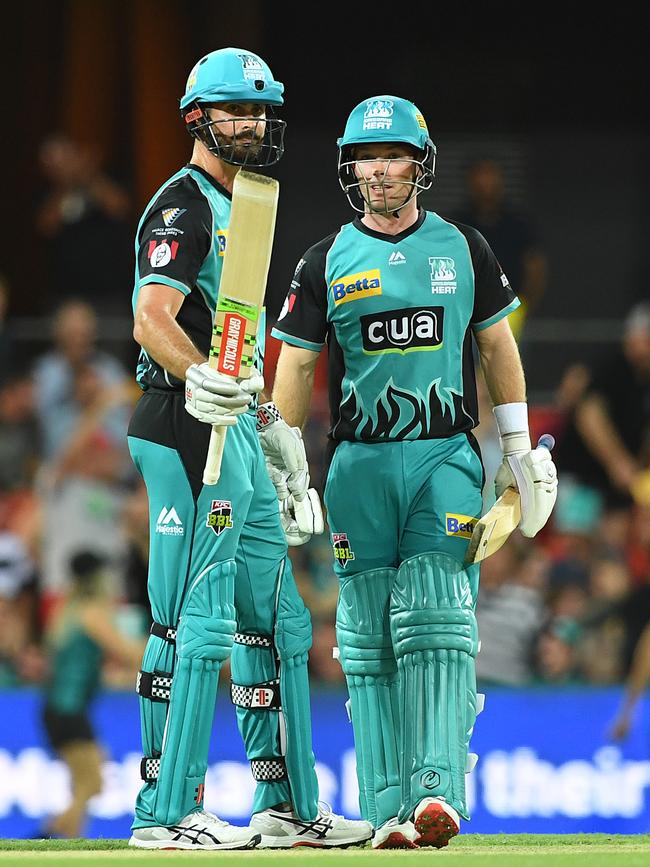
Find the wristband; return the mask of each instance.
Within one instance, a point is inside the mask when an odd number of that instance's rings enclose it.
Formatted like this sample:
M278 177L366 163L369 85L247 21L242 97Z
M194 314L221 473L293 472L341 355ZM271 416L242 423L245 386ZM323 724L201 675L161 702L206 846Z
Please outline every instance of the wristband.
M272 402L261 404L257 409L256 414L256 428L258 432L277 422L282 421L282 417L280 412L276 405Z

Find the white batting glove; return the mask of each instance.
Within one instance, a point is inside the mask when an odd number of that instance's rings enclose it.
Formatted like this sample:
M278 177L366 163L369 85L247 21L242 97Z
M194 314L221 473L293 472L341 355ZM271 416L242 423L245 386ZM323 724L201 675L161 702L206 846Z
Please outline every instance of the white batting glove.
M545 526L552 512L557 496L557 471L550 454L549 448L542 445L544 436L536 449L532 449L528 430L527 407L525 403L502 404L493 409L499 432L504 458L495 478L495 491L498 498L508 486L515 488L520 493L521 515L520 530L524 536L532 538Z
M324 521L320 501L315 488L309 488L304 499L298 502L291 495L279 502L280 512L280 518L287 542L291 546L299 546L309 541L314 534L322 534L324 530Z
M309 485L309 474L305 448L300 429L296 427L291 427L283 420L279 411L273 402L260 405L257 410L257 428L262 450L266 459L267 465L286 474L286 487L297 503L301 501L307 496Z
M251 395L260 394L264 388L264 379L262 373L253 365L251 375L247 378L243 378L239 380L242 390Z
M237 423L236 416L246 411L252 400L252 394L243 389L240 382L211 368L207 361L200 364L193 364L186 370L185 399L185 408L188 413L201 422L222 426L231 426Z

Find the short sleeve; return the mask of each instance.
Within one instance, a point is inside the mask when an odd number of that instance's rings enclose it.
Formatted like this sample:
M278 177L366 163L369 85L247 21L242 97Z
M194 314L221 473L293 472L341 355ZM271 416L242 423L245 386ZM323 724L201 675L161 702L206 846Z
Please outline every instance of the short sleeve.
M474 275L475 298L471 322L474 331L479 331L496 323L519 307L520 303L490 246L481 233L470 227L458 224L458 228L463 232L469 245Z
M189 180L183 185L174 185L166 189L158 200L149 208L138 234L137 257L138 277L136 289L150 283L162 283L178 289L185 295L189 294L196 283L203 262L209 252L212 241L212 212L205 197L189 188L193 181Z
M290 344L317 352L321 350L326 340L328 328L327 313L327 288L325 272L326 257L335 235L331 235L308 250L298 262L287 296L275 326L271 332L272 336Z

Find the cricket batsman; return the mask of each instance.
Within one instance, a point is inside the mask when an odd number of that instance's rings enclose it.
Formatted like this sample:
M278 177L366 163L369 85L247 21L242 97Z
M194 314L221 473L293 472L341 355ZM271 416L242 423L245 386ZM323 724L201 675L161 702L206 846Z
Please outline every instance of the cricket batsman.
M129 426L129 450L148 490L150 513L150 556L148 586L154 620L138 680L143 748L142 786L136 802L131 845L147 849L220 850L301 845L336 846L362 843L372 835L369 823L349 821L320 806L312 749L307 661L311 640L310 617L297 590L287 552L286 529L293 542L305 542L322 521L317 500L308 495L309 479L302 438L279 417L254 407L262 387L264 316L260 322L253 377L239 381L220 374L207 363L223 260L227 250L233 181L242 166L253 169L273 165L283 154L284 122L274 115L283 102L283 86L260 57L247 50L226 47L204 56L191 71L179 106L183 121L194 142L190 161L163 184L146 207L137 229L135 287L133 296L134 336L141 348L136 378L143 391ZM220 668L231 658L231 696L257 788L249 827L231 826L203 808L208 753ZM204 486L202 478L212 425L229 426L218 484ZM278 477L285 501L282 516L266 462Z
M482 697L476 693L475 659L479 647L475 615L480 566L464 564L465 552L482 505L483 467L473 428L479 423L472 345L476 344L493 404L504 456L496 481L498 494L511 484L521 493L523 535L534 536L546 523L556 498L556 470L546 448L531 449L523 369L507 317L520 303L488 244L476 230L420 208L417 197L433 183L436 153L423 115L410 100L382 94L363 101L352 110L338 145L338 179L357 217L310 248L300 259L285 305L272 334L283 341L272 397L287 424L302 427L307 419L316 362L323 345L328 344L331 423L329 438L331 460L325 486L325 501L340 589L336 622L339 654L350 692L362 816L374 825L373 848L442 847L459 831L461 818L469 819L464 778L477 759L468 748Z

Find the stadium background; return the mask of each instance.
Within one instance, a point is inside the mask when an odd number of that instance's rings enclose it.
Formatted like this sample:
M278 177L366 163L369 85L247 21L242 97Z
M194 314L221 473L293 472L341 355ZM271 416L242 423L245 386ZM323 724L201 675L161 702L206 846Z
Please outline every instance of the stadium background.
M10 338L12 375L23 382L32 375L34 360L53 350L52 315L61 299L51 268L52 242L39 227L38 212L49 191L41 160L43 142L58 133L96 153L106 173L129 199L118 233L97 234L84 250L89 302L97 309L99 346L130 371L136 354L130 335L130 269L108 298L92 288L94 274L113 273L132 255L131 238L140 211L159 183L187 159L190 144L176 110L187 72L203 53L229 44L260 52L286 87L287 153L277 169L282 194L269 288L269 318L277 316L294 264L305 248L350 217L335 175L335 140L349 111L363 97L389 91L418 103L438 147L437 179L422 204L446 216L463 207L466 165L481 157L496 158L503 166L509 200L534 220L549 272L546 290L521 339L535 429L563 424L570 411L562 383L575 364L591 370L619 345L624 317L635 303L648 298L648 185L646 119L647 91L640 28L623 10L598 19L576 6L547 4L541 14L507 2L454 8L413 2L406 10L382 3L353 11L322 7L297 15L283 5L252 0L242 7L195 0L189 5L160 0L67 0L5 9L0 34L0 67L5 85L0 155L4 163L0 242L0 271L8 304L1 331ZM579 625L650 583L648 511L630 508L623 518L577 520L570 508L523 554L518 542L487 570L485 636L508 611L498 598L528 592L529 642L520 636L521 683L505 690L496 670L486 677L487 705L477 724L476 831L647 830L650 823L650 726L641 711L629 740L613 746L608 734L640 623L613 616L586 630ZM65 558L83 539L112 554L122 627L137 634L143 613L133 558L141 495L127 469L107 416L96 434L114 459L112 473L87 461L65 469L56 492L42 481L57 458L36 437L24 475L2 483L0 647L0 834L25 835L65 797L65 778L45 746L38 722L39 691L48 667L42 638L48 612L65 588ZM329 659L334 587L325 542L294 553L296 567L316 624L313 662L315 734L334 806L352 812L355 797L345 765L352 739L343 713L340 671ZM107 666L108 691L97 708L98 729L112 759L109 790L95 806L89 834L125 835L128 824L128 800L115 798L115 773L125 773L124 791L137 785L132 758L137 751L136 699L125 690L131 674ZM245 778L241 749L232 725L232 712L223 704L214 746L213 789ZM307 433L316 476L325 417L324 370L321 365L315 419ZM19 424L44 436L39 407L27 398ZM549 663L541 643L551 632L571 661ZM15 422L1 410L10 387L2 380L0 439ZM486 459L495 440L491 431L485 433ZM51 792L51 801L38 800L38 789ZM615 804L607 797L614 789L624 794ZM243 821L246 802L232 818Z

